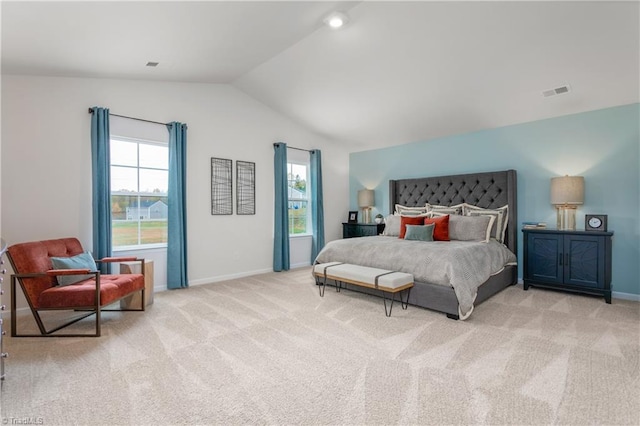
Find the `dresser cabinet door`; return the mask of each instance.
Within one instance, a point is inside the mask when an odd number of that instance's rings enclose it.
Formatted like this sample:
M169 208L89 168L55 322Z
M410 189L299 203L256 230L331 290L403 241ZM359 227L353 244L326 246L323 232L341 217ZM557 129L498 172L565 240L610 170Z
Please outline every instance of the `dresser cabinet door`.
M357 237L358 235L357 230L357 225L355 224L347 224L343 223L343 238L350 238Z
M377 227L374 223L373 225L358 225L358 230L359 236L373 236L377 235Z
M528 246L527 249L528 256L527 263L527 271L525 271L525 278L541 282L554 283L562 283L564 278L563 275L563 266L564 260L562 255L563 251L563 235L555 234L539 234L529 233L527 241Z
M343 238L363 237L370 236L375 236L382 232L384 228L384 224L375 224L353 223L343 223Z
M565 260L564 277L565 284L598 288L604 288L604 250L599 247L604 247L603 238L598 236L576 235L566 235L564 241Z

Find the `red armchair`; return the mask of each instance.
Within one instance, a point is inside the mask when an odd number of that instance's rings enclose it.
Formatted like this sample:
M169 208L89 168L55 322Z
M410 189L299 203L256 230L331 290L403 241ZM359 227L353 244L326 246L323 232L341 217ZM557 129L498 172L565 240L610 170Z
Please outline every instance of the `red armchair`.
M15 273L11 277L11 332L13 337L64 337L101 336L101 310L126 310L145 311L144 299L145 283L143 274L102 275L99 271L91 271L87 269L53 269L51 257L71 257L85 252L76 237L16 244L8 248L7 254ZM16 282L19 282L41 334L18 334L16 307ZM54 328L47 330L39 312L50 310L88 311L82 315ZM95 334L52 334L57 331L91 315L95 315ZM141 309L102 309L137 291L141 292ZM74 284L59 286L56 279L57 276L87 274L94 276ZM144 260L133 257L111 258L98 259L97 262L111 262L140 261L144 272Z

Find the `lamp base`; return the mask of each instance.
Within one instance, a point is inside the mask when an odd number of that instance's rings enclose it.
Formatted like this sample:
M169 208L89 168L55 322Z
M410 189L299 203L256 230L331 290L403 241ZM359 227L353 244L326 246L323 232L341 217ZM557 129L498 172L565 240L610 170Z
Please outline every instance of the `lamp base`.
M363 215L364 219L363 223L371 223L370 213L371 209L369 208L363 208Z
M569 205L562 205L560 206L556 206L557 212L557 230L576 230L576 213L577 207Z

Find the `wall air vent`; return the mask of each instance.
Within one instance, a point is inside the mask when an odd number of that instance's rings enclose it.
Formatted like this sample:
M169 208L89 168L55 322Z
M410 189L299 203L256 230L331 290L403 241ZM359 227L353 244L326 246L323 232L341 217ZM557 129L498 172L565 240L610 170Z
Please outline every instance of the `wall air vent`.
M569 85L565 85L556 88L545 90L542 91L542 95L545 97L549 97L570 92L570 87Z

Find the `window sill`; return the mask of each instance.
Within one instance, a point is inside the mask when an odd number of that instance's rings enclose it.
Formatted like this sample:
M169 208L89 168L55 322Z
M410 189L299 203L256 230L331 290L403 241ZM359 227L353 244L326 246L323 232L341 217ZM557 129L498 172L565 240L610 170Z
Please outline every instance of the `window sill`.
M144 251L164 251L167 247L166 242L161 244L149 244L142 246L137 245L135 246L123 246L112 249L113 253L121 252Z
M312 238L313 235L311 234L297 234L291 235L290 233L289 237L291 240L291 238L295 239L302 238Z

